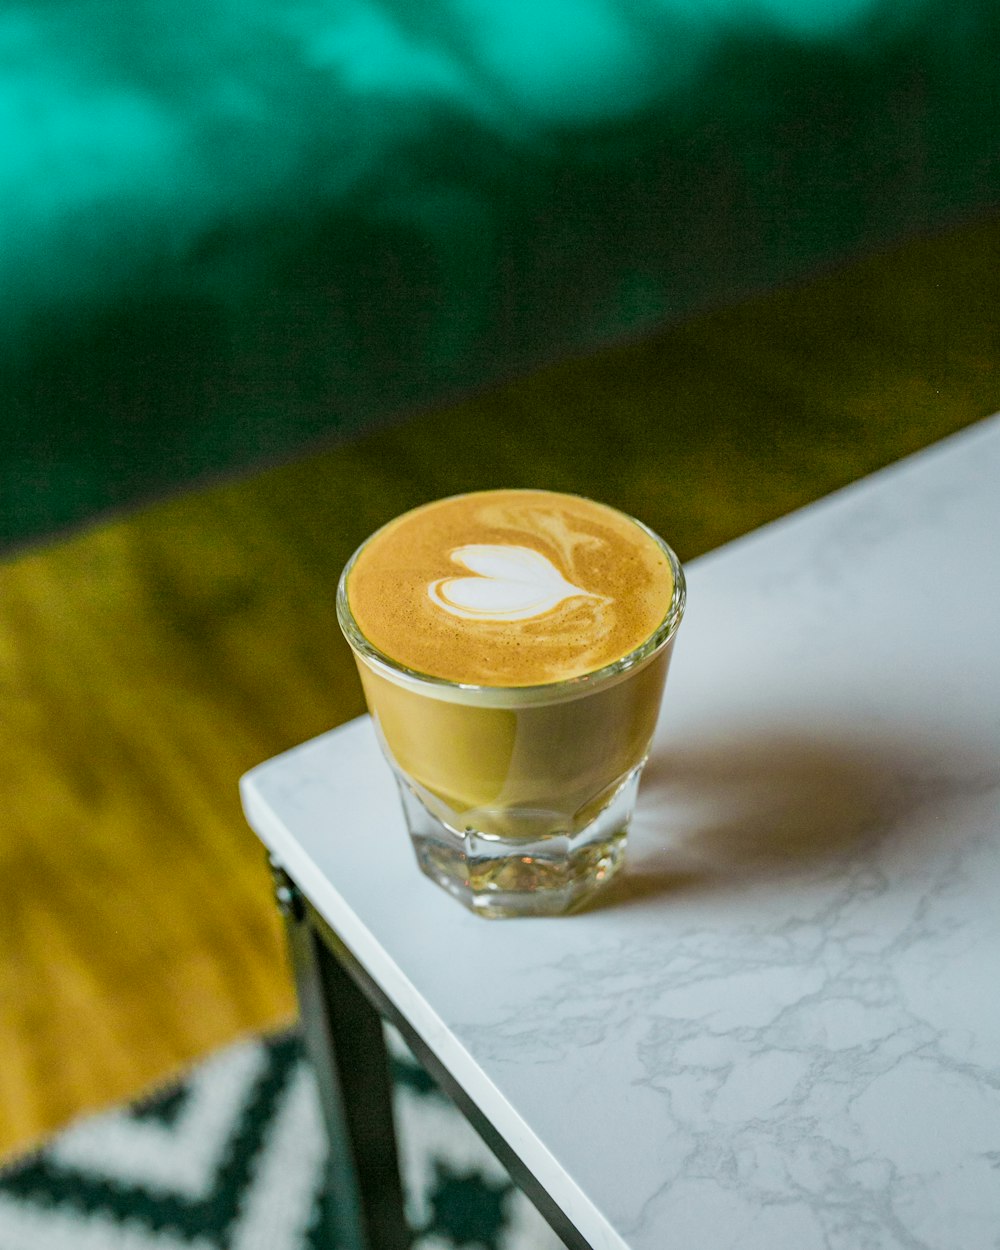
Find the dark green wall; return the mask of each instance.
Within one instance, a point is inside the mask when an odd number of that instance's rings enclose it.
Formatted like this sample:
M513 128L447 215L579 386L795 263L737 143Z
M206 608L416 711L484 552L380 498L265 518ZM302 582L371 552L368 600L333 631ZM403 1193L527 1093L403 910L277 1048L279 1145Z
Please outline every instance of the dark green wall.
M0 24L6 55L0 66L0 280L3 294L0 543L72 525L85 517L216 474L283 457L316 439L343 436L559 357L770 286L838 258L963 217L1000 200L1000 7L992 0L778 0L669 3L665 0L453 0L275 3L37 2L6 5Z

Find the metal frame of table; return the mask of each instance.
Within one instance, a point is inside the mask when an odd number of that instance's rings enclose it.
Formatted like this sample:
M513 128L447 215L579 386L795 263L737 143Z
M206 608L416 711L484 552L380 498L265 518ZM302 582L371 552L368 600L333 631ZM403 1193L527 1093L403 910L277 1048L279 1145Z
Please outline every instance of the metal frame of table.
M591 1246L453 1076L384 993L284 869L271 858L276 901L284 921L300 1010L300 1025L308 1057L315 1071L328 1141L325 1217L330 1245L338 1250L406 1250L413 1236L405 1218L392 1109L392 1083L382 1021L393 1024L411 1051L502 1163L513 1180L570 1250L592 1250Z

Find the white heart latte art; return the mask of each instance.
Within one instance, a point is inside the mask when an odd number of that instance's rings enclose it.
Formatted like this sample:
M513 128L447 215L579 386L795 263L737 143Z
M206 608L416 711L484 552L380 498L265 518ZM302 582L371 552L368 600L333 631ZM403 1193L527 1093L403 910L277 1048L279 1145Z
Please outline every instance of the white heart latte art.
M544 615L571 597L601 598L567 581L546 557L531 549L518 546L474 544L457 548L451 552L451 558L477 576L440 579L428 585L427 592L433 603L453 615L467 620L516 621Z

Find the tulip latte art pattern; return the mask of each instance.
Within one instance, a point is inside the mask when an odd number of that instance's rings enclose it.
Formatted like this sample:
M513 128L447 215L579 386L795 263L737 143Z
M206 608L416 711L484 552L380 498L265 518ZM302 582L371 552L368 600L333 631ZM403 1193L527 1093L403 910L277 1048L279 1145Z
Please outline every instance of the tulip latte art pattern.
M526 547L474 544L458 548L450 553L450 558L478 576L440 579L428 586L428 594L434 604L451 614L467 620L516 621L539 617L561 605L565 600L575 597L596 598L600 597L567 581L545 555Z
M652 636L670 609L674 587L672 568L663 547L647 530L620 512L581 497L542 491L512 490L471 493L423 506L390 522L362 547L348 573L346 587L352 615L364 636L391 661L419 673L472 685L528 686L575 677L598 670L630 653Z

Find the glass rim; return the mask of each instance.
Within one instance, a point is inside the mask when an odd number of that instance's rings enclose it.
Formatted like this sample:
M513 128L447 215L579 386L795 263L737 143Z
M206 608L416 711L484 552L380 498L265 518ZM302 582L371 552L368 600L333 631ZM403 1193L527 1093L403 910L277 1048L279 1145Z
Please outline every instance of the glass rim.
M426 693L447 697L446 692L465 695L471 701L495 702L499 700L517 702L571 698L625 675L655 656L675 635L686 608L686 580L680 560L666 541L644 523L619 509L603 504L638 527L654 541L665 555L671 568L673 583L670 602L663 618L651 634L635 648L611 663L586 673L542 683L519 685L488 685L455 681L408 667L385 653L367 638L356 621L348 599L347 584L352 571L365 548L388 527L409 513L401 513L370 534L351 555L339 578L336 595L336 612L339 625L352 650L376 671L383 671L387 678L408 686L430 687ZM451 495L430 502L436 503L463 495Z

